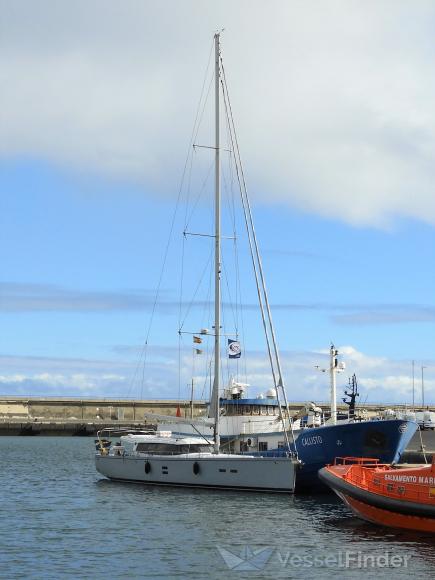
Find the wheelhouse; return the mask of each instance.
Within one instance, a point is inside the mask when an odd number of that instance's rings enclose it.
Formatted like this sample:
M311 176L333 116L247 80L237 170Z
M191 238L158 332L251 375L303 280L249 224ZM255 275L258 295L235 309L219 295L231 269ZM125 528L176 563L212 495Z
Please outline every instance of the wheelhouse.
M277 399L266 399L262 398L250 399L235 398L233 399L220 399L220 406L224 415L229 416L253 416L257 415L268 416L273 416L275 417L279 415L279 405Z

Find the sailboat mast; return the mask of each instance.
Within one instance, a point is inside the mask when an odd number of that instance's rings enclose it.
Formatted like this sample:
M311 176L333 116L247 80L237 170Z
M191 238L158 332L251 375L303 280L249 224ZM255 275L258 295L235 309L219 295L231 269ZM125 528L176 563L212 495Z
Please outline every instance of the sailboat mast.
M214 34L215 48L215 322L214 365L213 404L215 411L215 453L219 452L220 443L219 422L219 397L220 375L220 328L221 306L221 282L220 278L221 268L221 214L220 205L221 201L220 182L220 102L219 94L220 74L220 33Z

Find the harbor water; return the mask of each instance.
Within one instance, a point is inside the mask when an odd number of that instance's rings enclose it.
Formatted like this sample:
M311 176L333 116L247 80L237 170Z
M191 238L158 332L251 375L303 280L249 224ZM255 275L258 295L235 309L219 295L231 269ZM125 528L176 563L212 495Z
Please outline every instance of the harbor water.
M334 495L292 496L149 487L138 484L115 483L104 479L94 469L94 439L55 437L0 437L0 579L41 578L47 579L72 578L112 579L117 578L303 578L309 577L325 578L335 574L345 578L366 578L435 577L435 536L377 527L357 520Z

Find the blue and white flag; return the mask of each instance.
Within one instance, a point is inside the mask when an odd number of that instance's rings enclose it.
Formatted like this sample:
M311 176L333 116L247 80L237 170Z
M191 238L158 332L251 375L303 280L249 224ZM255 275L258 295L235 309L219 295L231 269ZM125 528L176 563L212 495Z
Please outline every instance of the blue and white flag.
M240 342L235 340L229 339L228 340L228 355L230 359L234 359L242 357L241 356L241 349Z

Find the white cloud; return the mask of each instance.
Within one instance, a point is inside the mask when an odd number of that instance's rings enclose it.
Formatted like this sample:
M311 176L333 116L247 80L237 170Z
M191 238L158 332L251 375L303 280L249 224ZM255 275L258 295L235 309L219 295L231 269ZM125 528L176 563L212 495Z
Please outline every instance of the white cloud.
M1 157L29 156L44 159L75 171L93 172L107 177L134 181L162 196L175 191L193 119L213 30L223 25L227 29L223 38L225 59L242 150L252 191L263 202L285 204L359 225L385 226L403 215L435 224L434 168L435 146L433 30L435 8L432 2L330 0L326 3L293 0L220 2L188 0L181 2L128 0L124 2L88 0L68 4L42 0L36 3L3 1L0 37L0 121L2 128Z
M359 402L363 407L365 403L405 403L410 404L412 400L412 375L411 362L407 360L397 360L375 356L359 351L351 345L338 346L341 358L346 364L346 370L338 375L337 382L337 395L339 402L344 395L344 389L348 387L348 381L350 376L355 373L357 377L360 395ZM329 401L330 384L329 371L329 351L325 349L308 352L282 352L283 371L286 383L288 397L290 401L314 401L318 403ZM433 402L435 398L435 381L432 377L430 368L434 368L434 361L424 361L427 368L425 379L425 402ZM420 405L421 397L421 389L416 366L415 393L415 403ZM266 359L256 359L255 372L260 376L260 361L262 361L264 377L268 376ZM257 394L261 389L256 389L253 393ZM328 372L321 372L324 368ZM251 384L256 384L253 379ZM318 365L320 369L314 369Z
M3 370L0 380L0 392L13 395L63 395L113 397L188 399L190 395L190 384L192 376L192 353L190 347L181 351L181 379L178 373L178 349L173 346L149 347L146 366L143 368L143 357L138 356L139 349L121 350L124 354L122 360L105 360L0 356L0 365ZM358 380L360 395L359 403L364 407L364 403L412 403L412 377L411 362L407 360L397 360L369 355L350 345L338 346L347 370L339 376L337 382L338 401L343 395L348 383L348 377L355 373ZM329 374L314 369L316 365L328 369L329 355L327 350L320 349L316 351L282 352L282 367L289 401L304 401L327 402L329 398ZM250 385L250 395L255 396L266 391L273 386L268 359L260 352L246 352L240 362L239 380ZM209 394L210 375L204 372L209 363L205 354L196 357L193 372L195 380L195 397L206 400ZM422 363L426 366L425 377L425 399L427 404L435 403L435 381L433 373L435 360L427 360ZM421 404L420 368L416 365L415 392L415 403ZM227 367L224 359L222 378L224 385L235 372L236 364ZM133 360L127 359L128 355L132 355Z
M120 394L127 384L127 380L125 376L119 375L98 375L91 372L85 373L59 373L47 372L41 373L29 372L25 374L3 373L0 377L0 384L2 392L6 392L11 395L38 396L81 396L96 397L121 396Z

